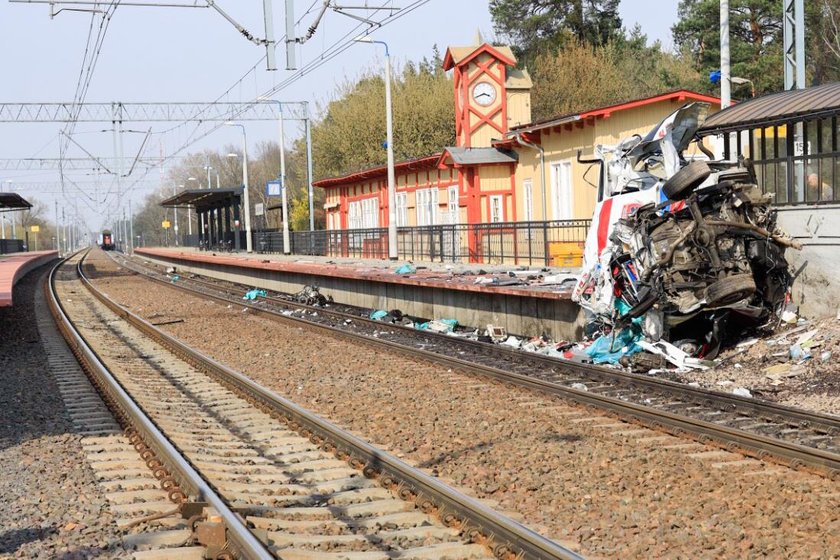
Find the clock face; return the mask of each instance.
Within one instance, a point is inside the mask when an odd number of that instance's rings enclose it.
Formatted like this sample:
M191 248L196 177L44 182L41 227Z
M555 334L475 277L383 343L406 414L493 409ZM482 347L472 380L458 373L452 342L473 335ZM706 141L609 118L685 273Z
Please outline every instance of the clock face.
M495 87L488 82L479 82L473 89L473 98L475 102L482 106L489 106L496 100L497 92Z

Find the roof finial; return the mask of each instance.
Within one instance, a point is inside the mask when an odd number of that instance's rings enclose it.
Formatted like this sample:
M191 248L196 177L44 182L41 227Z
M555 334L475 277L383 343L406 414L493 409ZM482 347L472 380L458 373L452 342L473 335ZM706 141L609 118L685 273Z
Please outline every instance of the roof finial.
M481 46L484 42L481 32L479 28L476 29L475 42L475 46Z

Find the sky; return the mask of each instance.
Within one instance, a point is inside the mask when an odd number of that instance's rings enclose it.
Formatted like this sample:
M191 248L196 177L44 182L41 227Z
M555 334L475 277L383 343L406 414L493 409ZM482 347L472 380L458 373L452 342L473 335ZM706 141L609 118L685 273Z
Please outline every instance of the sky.
M282 48L278 49L278 71L268 72L262 59L265 49L246 40L230 23L212 9L120 7L115 10L106 32L85 100L89 102L196 102L217 100L248 102L289 79ZM51 18L47 4L0 2L0 102L66 102L73 101L91 23L91 13L64 11ZM118 193L111 177L80 171L66 173L84 192L68 185L62 194L57 171L25 171L0 168L0 190L14 189L26 198L42 200L52 210L56 199L94 232L108 225L113 215L120 215L130 199L137 209L145 196L161 185L161 171L155 167L143 177L137 171L120 186L126 193ZM388 43L395 64L430 56L436 44L442 52L447 46L472 44L477 29L488 39L495 38L487 0L428 0L413 11L372 32L372 37ZM353 43L347 50L280 90L273 98L283 101L309 101L313 107L324 103L339 84L364 72L382 68L382 50L370 45ZM60 124L0 123L0 159L58 158ZM651 0L620 0L620 14L628 30L638 22L651 41L660 40L667 48L672 45L670 28L676 20L677 0L656 1L657 9L651 11ZM327 48L343 37L356 35L365 27L349 17L328 10L312 39L297 48L299 67L319 61ZM143 152L146 157L168 154L190 142L184 125L164 134L174 123L127 123L130 130L153 128ZM113 158L113 136L109 124L77 124L73 140L98 157ZM217 4L254 35L263 37L262 1L217 0ZM239 129L223 127L184 151L218 150L241 141ZM295 0L298 36L304 35L314 19L321 0ZM256 143L277 138L276 123L247 123L249 151L253 153ZM131 158L139 152L145 134L125 132L123 136L124 155ZM274 26L279 38L285 29L284 0L274 0ZM369 5L411 6L415 0L367 0ZM72 144L67 157L84 157L83 149ZM293 125L286 136L301 134ZM95 17L94 37L101 18ZM364 0L353 0L352 5L362 5Z

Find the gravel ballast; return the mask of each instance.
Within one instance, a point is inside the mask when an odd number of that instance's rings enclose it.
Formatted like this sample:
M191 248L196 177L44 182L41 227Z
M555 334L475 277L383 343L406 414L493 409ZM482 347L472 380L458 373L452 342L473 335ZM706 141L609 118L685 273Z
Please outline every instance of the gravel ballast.
M34 297L42 297L38 277L44 270L37 270L21 280L15 288L13 308L0 308L0 451L0 463L3 467L0 477L0 558L61 558L65 560L124 556L116 526L112 523L107 500L88 466L80 443L82 436L76 432L67 415L56 385L51 377L35 320Z
M755 461L719 449L669 437L534 393L458 374L436 366L359 346L250 314L241 307L218 304L130 275L100 254L91 257L102 277L95 282L107 293L142 316L184 321L163 326L168 332L295 401L480 498L494 501L499 509L518 514L525 523L553 539L573 546L588 557L800 557L831 558L840 547L840 492L836 483L813 475Z

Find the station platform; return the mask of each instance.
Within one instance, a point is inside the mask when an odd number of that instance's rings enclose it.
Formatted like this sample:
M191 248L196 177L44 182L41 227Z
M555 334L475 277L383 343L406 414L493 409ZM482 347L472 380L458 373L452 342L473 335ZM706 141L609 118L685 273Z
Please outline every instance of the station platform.
M13 305L13 293L14 287L20 279L24 277L27 273L59 257L58 252L54 251L38 251L22 253L15 253L0 255L0 307L8 307Z
M372 309L399 310L406 314L427 319L455 319L462 325L484 329L489 324L505 327L509 333L525 336L549 335L556 340L577 340L580 336L584 321L581 310L570 298L573 281L561 283L560 279L573 275L574 270L554 268L525 271L510 265L492 265L432 263L412 263L415 271L405 274L394 272L406 262L293 255L229 253L206 252L188 248L144 248L135 250L135 254L157 264L176 267L179 273L192 273L286 293L296 293L307 285L318 286L323 295L333 297L336 302Z

